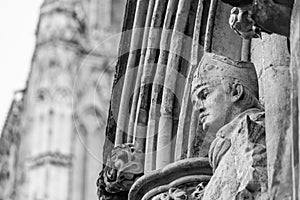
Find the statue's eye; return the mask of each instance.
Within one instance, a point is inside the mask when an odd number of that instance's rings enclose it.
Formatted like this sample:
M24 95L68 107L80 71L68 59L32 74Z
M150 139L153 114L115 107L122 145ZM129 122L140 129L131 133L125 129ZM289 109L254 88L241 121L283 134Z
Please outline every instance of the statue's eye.
M209 92L207 88L202 90L201 90L198 95L198 99L203 100L205 100L209 94Z

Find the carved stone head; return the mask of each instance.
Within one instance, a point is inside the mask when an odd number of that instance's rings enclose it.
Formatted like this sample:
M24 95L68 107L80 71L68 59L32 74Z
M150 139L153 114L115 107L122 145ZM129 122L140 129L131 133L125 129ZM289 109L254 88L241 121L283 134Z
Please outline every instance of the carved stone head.
M235 61L229 58L212 53L206 53L203 57L194 76L192 87L192 100L194 105L194 109L198 110L200 114L199 119L203 126L204 130L207 130L211 132L216 132L223 126L232 120L237 115L246 109L255 107L260 108L260 104L258 100L258 81L254 65L249 62Z

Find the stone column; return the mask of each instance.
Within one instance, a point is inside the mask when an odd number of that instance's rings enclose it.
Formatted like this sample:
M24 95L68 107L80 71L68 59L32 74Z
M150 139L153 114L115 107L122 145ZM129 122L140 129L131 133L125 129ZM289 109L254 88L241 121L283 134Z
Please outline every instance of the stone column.
M186 67L182 64L180 60L180 56L186 59L190 57L191 48L188 38L185 37L185 34L192 35L193 29L186 31L187 22L194 23L195 17L189 14L194 12L192 12L193 7L197 1L188 1L180 0L178 6L170 47L170 52L167 64L166 74L164 84L161 107L160 111L161 115L159 122L159 127L157 143L157 150L156 169L159 169L172 162L173 162L173 158L172 139L172 135L178 130L173 126L178 124L176 111L175 102L175 98L181 99L180 92L178 92L177 96L173 93L177 93L179 78L178 73L173 72L180 72L180 67ZM162 152L166 152L163 155Z
M145 164L145 173L149 172L155 169L156 163L156 155L157 139L158 125L160 116L161 98L163 90L163 84L165 77L166 71L166 67L168 59L173 26L173 21L170 19L175 18L178 4L178 0L174 1L170 1L167 6L166 11L163 27L159 32L161 32L160 50L157 64L157 68L155 73L151 96L151 102L149 110L149 114L146 144Z
M137 0L127 0L125 10L124 21L122 29L122 34L120 39L120 43L118 53L118 62L117 62L115 75L113 83L111 96L110 105L107 121L106 132L106 137L104 146L103 151L103 163L106 163L106 160L112 149L114 145L116 135L115 134L117 126L117 122L120 105L119 101L121 97L123 87L119 87L123 85L124 81L123 77L126 71L127 63L129 54L131 39L131 35L132 31L129 31L132 29L134 20L135 12L137 4Z
M203 54L203 49L200 45L200 38L201 34L200 32L202 24L201 23L203 15L204 5L204 1L200 0L198 3L197 11L193 35L191 53L191 62L188 68L188 73L185 85L184 92L181 105L182 105L179 118L177 134L175 149L174 160L176 161L181 159L185 157L186 151L188 148L188 138L194 139L195 137L189 136L190 126L195 125L196 127L196 122L191 125L191 121L197 121L191 119L193 115L193 106L191 100L191 84L193 77L193 75L197 67L198 63L201 58ZM198 119L198 117L193 117L196 118Z
M299 189L299 102L298 98L299 92L299 83L298 79L300 70L299 66L300 56L299 54L300 50L300 37L299 33L300 29L300 15L299 11L300 7L300 0L295 0L291 20L290 38L291 50L291 61L290 65L292 80L292 115L291 113L292 121L292 127L291 125L292 133L290 137L291 141L287 144L292 147L292 161L293 183L293 199L299 199Z
M291 189L291 168L290 150L288 142L288 136L290 125L291 103L290 99L291 87L291 80L289 68L289 54L287 44L287 38L283 36L273 35L269 35L263 35L262 48L263 57L262 58L263 64L264 94L266 117L266 139L268 163L268 175L270 199L290 199L292 194Z

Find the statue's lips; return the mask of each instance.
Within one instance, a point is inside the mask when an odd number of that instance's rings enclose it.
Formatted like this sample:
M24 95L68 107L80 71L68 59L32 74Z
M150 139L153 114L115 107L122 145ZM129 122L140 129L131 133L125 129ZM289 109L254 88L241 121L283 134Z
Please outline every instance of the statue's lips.
M208 115L207 113L204 113L200 114L199 118L201 123L204 123L205 119Z

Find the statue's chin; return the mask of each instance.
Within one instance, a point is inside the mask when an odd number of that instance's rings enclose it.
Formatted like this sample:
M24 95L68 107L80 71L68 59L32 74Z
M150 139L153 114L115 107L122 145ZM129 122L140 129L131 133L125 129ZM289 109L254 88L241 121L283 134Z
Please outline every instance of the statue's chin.
M203 122L202 127L204 131L208 131L209 127L209 125L205 122Z
M215 124L210 123L206 123L204 124L203 125L203 130L207 133L212 134L216 134L224 125L224 123L213 123Z
M207 124L203 124L203 130L207 133L215 133L219 130L214 126L210 125L211 124L205 123Z

